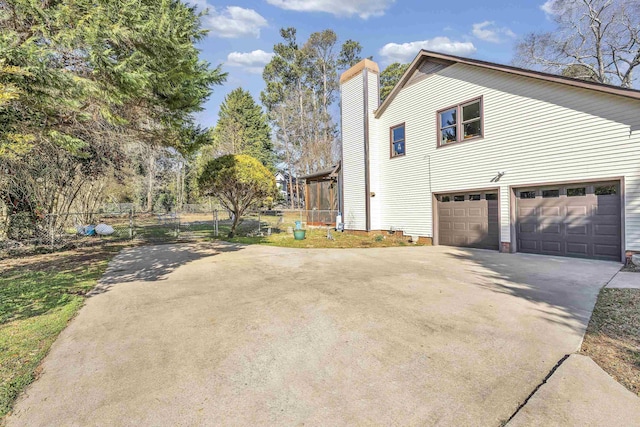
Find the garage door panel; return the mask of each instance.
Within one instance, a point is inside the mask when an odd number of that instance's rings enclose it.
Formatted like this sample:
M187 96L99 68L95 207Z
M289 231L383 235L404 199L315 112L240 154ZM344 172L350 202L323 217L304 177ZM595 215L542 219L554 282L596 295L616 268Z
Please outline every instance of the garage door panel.
M567 216L572 217L582 217L587 216L587 207L583 205L581 206L567 206L566 209Z
M581 236L587 236L588 234L588 226L586 225L567 225L566 230L566 231L568 235Z
M466 231L467 229L467 223L461 222L454 222L453 227L454 230L457 231Z
M613 257L616 256L619 258L620 252L620 246L616 245L594 244L594 253L596 256L600 256L604 257L609 256Z
M484 223L470 223L472 222L468 223L468 228L470 232L481 232L486 228Z
M449 246L454 245L453 241L451 238L451 236L446 236L442 238L441 238L440 242L442 245L446 245Z
M465 235L454 235L452 241L452 245L459 246L466 246L467 244L467 236Z
M485 210L481 208L469 208L467 214L468 217L484 217L484 213L483 213Z
M536 232L537 224L534 222L530 222L528 223L519 223L518 225L518 229L520 233L534 233Z
M566 244L566 252L571 255L588 256L588 246L590 246L586 243L568 242Z
M453 209L453 216L456 217L466 217L466 209L463 208Z
M620 228L614 225L600 224L594 224L594 236L609 236L618 237L620 233Z
M562 212L560 207L542 207L540 211L540 215L543 217L558 217L562 215Z
M550 253L559 254L563 251L561 250L562 244L562 242L545 241L541 241L541 249L543 252Z
M616 216L620 215L620 205L618 204L612 204L610 205L602 205L594 206L594 212L596 216Z
M528 188L516 191L516 239L519 251L524 252L604 259L619 261L621 257L621 202L617 184L613 186L618 194L608 195L595 195L593 188L598 192L605 188L612 188L610 183L597 183L595 184L577 184L554 186L554 193L545 192L545 188ZM540 197L544 194L558 194L558 197ZM576 188L584 188L579 192L575 192ZM519 198L520 193L527 198Z
M518 216L522 218L528 217L531 216L536 216L537 214L537 208L535 207L530 207L520 206L518 209Z
M540 232L541 232L545 234L557 234L557 235L561 234L561 224L555 223L556 224L551 223L553 224L541 224L540 227Z
M538 246L538 241L534 240L530 240L522 239L519 242L518 247L524 250L536 251L539 249Z

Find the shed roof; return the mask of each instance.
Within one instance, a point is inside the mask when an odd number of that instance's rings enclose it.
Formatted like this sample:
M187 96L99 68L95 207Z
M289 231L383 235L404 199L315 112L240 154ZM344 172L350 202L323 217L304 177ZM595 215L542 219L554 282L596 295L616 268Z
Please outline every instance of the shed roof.
M328 168L323 169L314 173L305 176L301 176L300 179L307 179L320 178L325 176L330 177L336 175L338 171L340 168L340 162L337 162L339 163Z

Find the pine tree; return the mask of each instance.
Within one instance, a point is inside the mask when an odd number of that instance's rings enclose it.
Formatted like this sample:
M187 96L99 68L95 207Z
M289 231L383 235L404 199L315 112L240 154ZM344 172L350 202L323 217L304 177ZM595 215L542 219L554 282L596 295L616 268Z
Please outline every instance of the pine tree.
M221 105L217 124L213 131L213 151L216 157L228 154L247 154L257 159L264 165L271 169L274 169L274 157L269 125L266 115L255 101L249 92L238 88L228 94Z

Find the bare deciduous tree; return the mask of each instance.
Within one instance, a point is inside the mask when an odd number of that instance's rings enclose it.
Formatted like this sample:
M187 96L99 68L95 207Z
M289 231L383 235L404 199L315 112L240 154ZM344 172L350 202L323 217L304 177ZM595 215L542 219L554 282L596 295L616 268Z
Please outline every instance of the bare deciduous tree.
M634 86L634 69L640 65L640 3L636 0L556 0L547 3L547 11L557 24L557 28L554 32L528 34L517 46L515 65L534 68L578 78L630 88Z

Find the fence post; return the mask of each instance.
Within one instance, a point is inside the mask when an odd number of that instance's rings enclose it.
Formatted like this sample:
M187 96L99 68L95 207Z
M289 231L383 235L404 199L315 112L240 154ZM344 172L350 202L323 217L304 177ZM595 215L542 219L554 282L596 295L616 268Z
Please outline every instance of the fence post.
M132 207L129 211L129 237L131 241L133 238L133 209Z
M214 212L214 236L217 237L219 236L219 231L218 224L219 220L218 213L218 209L215 209Z

